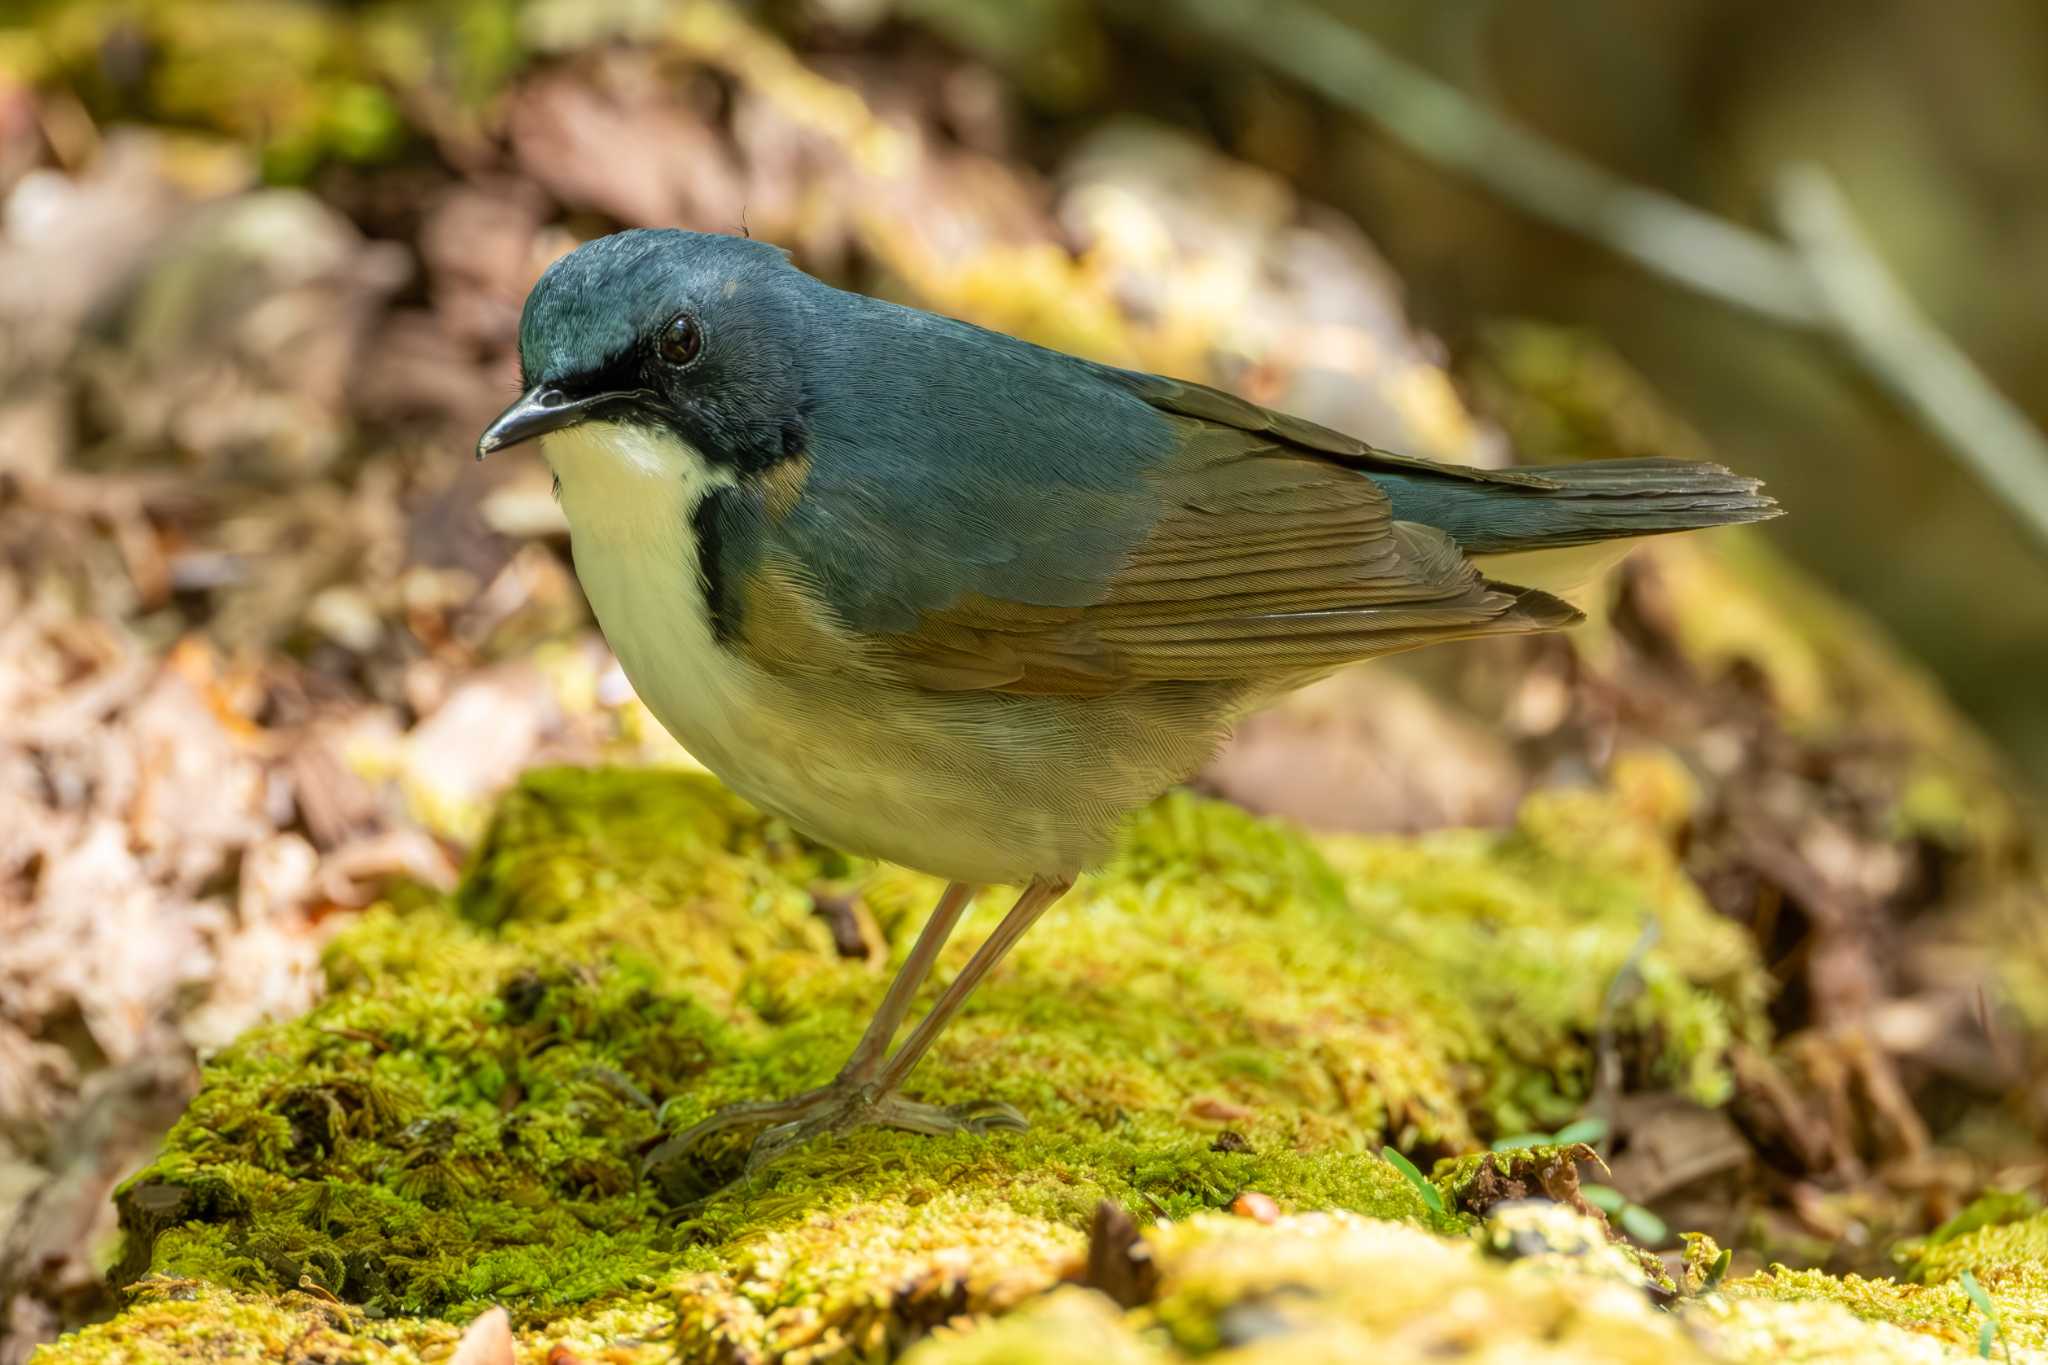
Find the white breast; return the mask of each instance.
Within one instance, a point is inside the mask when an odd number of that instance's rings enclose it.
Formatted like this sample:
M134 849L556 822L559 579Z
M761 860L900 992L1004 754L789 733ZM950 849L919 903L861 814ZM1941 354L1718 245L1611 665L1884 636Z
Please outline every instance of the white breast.
M731 471L711 464L677 438L638 427L590 421L544 437L544 453L558 480L579 579L609 643L641 697L686 748L736 787L756 791L794 782L784 742L764 733L760 679L749 665L714 639L702 592L693 516L704 497L737 481Z
M689 751L738 793L811 835L848 851L933 868L1017 857L1002 834L978 836L970 853L940 848L929 831L962 824L957 810L935 810L951 793L931 778L930 727L891 699L854 692L833 679L772 675L715 639L704 599L693 518L703 498L738 481L675 437L634 427L589 422L545 437L544 452L559 480L578 576L605 635L643 702ZM990 821L965 823L1007 826L992 811Z

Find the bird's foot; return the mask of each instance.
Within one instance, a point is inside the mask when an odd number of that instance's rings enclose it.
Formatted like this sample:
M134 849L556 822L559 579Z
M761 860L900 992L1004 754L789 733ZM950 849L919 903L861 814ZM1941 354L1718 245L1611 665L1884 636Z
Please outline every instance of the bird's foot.
M1023 1113L1007 1103L983 1100L943 1106L910 1100L894 1093L876 1094L872 1084L842 1079L784 1100L747 1102L726 1106L655 1147L643 1161L643 1173L671 1195L693 1184L692 1169L706 1165L701 1159L718 1137L741 1129L763 1128L748 1151L742 1174L750 1174L816 1136L866 1127L882 1127L933 1135L967 1132L979 1135L1001 1130L1022 1131L1030 1126Z
M1030 1127L1027 1118L1013 1106L995 1101L976 1101L945 1107L889 1095L869 1100L857 1094L848 1101L773 1125L758 1136L749 1152L745 1169L749 1174L817 1136L862 1127L882 1127L930 1135L964 1132L981 1135L1000 1130L1022 1131Z

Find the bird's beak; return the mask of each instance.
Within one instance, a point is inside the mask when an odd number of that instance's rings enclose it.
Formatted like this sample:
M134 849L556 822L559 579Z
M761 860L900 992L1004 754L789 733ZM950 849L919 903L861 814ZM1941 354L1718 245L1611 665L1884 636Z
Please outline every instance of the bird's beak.
M573 425L585 419L603 396L574 401L560 390L542 383L529 391L497 417L482 434L475 448L476 458L480 461L497 451Z

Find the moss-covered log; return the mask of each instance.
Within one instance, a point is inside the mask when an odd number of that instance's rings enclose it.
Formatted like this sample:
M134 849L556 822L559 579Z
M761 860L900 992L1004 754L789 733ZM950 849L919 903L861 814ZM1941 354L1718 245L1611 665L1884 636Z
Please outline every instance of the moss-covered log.
M1616 1358L1759 1358L1723 1320L1762 1340L1796 1301L1800 1323L1854 1330L1853 1311L1973 1345L1975 1308L1953 1280L1966 1237L1926 1248L1924 1287L1759 1276L1673 1318L1635 1255L1611 1255L1598 1224L1558 1238L1500 1226L1526 1204L1493 1207L1485 1237L1455 1199L1440 1210L1378 1153L1383 1143L1435 1157L1572 1116L1589 1096L1595 1036L1610 1036L1631 1076L1712 1102L1727 1093L1727 1048L1760 1032L1758 969L1740 933L1705 909L1653 822L1603 794L1550 794L1531 801L1511 832L1310 840L1225 806L1174 795L1137 822L1122 856L1025 942L914 1078L924 1098L1002 1097L1033 1116L1030 1133L938 1139L871 1131L821 1141L748 1175L736 1149L659 1187L640 1178L639 1157L658 1136L731 1099L788 1091L828 1077L937 888L928 880L818 850L689 772L551 770L531 775L502 808L459 894L374 910L332 945L329 999L307 1017L258 1032L219 1057L162 1155L121 1192L134 1308L47 1351L42 1361L266 1358L319 1337L362 1359L430 1358L488 1305L510 1307L535 1360L559 1343L611 1359L878 1359L917 1344L921 1360L1061 1359L1090 1337L1108 1358L1167 1360L1221 1346L1286 1352L1285 1336L1328 1343L1583 1340ZM1151 1228L1137 1253L1152 1264L1129 1310L1061 1281L1086 1278L1089 1223L1106 1201ZM1980 1281L2033 1303L2042 1287L1983 1261ZM2015 1306L2004 1317L2007 1340L2032 1340L2042 1325ZM1626 969L1643 987L1617 1007L1608 985ZM1968 1235L2010 1241L2021 1222Z

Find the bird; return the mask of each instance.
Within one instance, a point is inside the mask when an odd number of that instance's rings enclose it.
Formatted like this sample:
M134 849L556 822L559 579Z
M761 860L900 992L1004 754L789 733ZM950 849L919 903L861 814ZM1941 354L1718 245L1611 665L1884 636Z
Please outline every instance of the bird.
M935 1135L1022 1128L1028 1117L996 1100L939 1106L906 1097L904 1083L975 989L1078 876L1108 856L1123 817L1198 771L1247 712L1354 662L1449 640L1561 630L1583 619L1570 597L1644 536L1761 520L1779 512L1758 481L1703 462L1624 458L1553 467L1477 468L1405 456L1201 384L1104 364L817 280L772 242L676 229L634 229L592 239L551 263L526 297L518 332L522 395L482 432L476 458L536 439L553 474L579 582L628 680L655 717L732 791L820 843L943 878L946 887L838 1074L801 1094L731 1104L665 1141L647 1159L651 1168L694 1159L718 1135L755 1131L750 1166L821 1134L873 1125ZM946 943L980 887L1019 886L1013 907L892 1050Z

